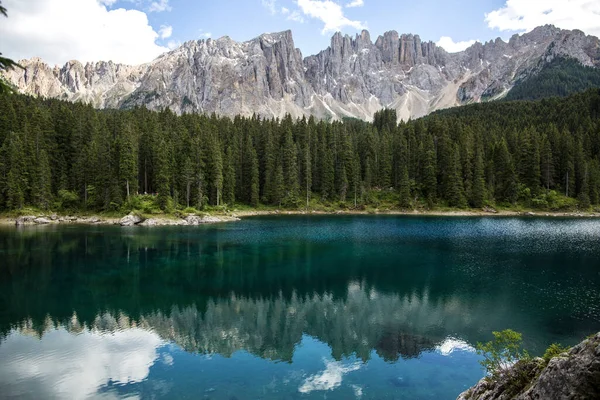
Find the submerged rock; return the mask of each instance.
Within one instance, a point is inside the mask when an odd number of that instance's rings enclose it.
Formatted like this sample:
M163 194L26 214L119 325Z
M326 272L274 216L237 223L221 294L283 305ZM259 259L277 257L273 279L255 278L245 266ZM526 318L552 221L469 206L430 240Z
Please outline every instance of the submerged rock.
M551 359L547 365L543 359L538 358L528 361L520 361L504 373L497 379L485 378L480 381L475 386L459 395L458 400L527 400L542 399L546 400L571 399L600 399L600 332L567 351Z

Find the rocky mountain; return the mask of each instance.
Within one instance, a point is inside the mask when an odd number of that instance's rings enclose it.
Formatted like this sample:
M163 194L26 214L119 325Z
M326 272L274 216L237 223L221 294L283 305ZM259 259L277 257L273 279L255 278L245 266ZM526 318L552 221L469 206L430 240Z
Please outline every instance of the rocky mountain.
M407 119L422 116L438 109L502 97L519 81L535 74L556 57L572 58L586 66L600 67L600 40L577 30L569 31L546 25L522 35L514 35L507 43L500 39L475 44L463 52L449 53L432 42L422 42L418 35L387 32L373 42L367 30L353 37L337 33L331 38L331 46L317 54L303 58L299 49L295 48L291 31L263 35L239 44L228 37L187 42L149 63L137 66L127 66L110 62L82 63L73 60L60 67L51 67L38 58L19 61L26 69L9 71L7 77L21 92L40 96L88 102L99 108L124 108L144 105L151 109L171 108L175 112L215 112L222 115L250 115L254 113L267 117L281 117L287 113L293 116L313 115L318 118L333 119L352 117L369 120L375 111L385 107L397 109L398 118Z

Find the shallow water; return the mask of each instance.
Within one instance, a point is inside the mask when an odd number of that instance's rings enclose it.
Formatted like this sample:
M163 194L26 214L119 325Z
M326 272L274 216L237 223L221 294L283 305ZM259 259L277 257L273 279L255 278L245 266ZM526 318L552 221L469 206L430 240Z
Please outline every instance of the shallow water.
M0 229L0 397L31 398L181 398L220 399L453 399L483 376L473 345L491 339L491 331L510 328L523 333L527 349L538 355L553 341L570 346L600 328L600 221L588 219L455 218L379 216L280 216L248 218L236 223L194 227L171 227L53 226Z

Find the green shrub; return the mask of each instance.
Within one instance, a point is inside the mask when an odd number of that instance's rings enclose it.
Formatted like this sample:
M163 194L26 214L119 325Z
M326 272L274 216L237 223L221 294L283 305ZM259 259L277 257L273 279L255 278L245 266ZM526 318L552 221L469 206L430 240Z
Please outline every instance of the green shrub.
M552 358L558 356L564 352L569 350L570 349L559 344L554 343L549 346L545 352L543 356L543 358L547 364Z
M521 348L522 340L522 334L509 329L499 332L492 332L495 339L484 344L477 342L476 349L478 354L485 358L479 362L492 377L497 377L502 374L505 370L521 360L526 360L530 358L528 353Z
M58 191L58 201L61 209L69 209L77 207L80 200L78 194L73 191L65 190L63 189Z

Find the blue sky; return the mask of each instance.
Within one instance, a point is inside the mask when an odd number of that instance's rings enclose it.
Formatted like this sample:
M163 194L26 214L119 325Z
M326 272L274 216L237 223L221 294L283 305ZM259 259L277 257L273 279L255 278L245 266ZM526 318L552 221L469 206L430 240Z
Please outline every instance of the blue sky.
M499 36L506 39L515 33L526 32L541 24L552 23L564 29L580 29L589 34L600 35L600 0L421 0L415 1L367 0L91 0L3 0L10 17L0 21L0 52L17 59L38 56L51 63L61 64L70 59L85 61L106 60L135 64L150 61L159 54L186 41L211 37L215 39L226 35L237 41L248 40L262 33L289 29L293 31L295 43L305 56L315 53L327 47L334 32L339 31L353 35L363 28L370 30L372 40L387 30L419 34L423 40L432 40L451 52L464 49L475 40L486 41Z
M160 13L150 13L150 23L158 29L161 25L173 26L172 40L182 41L198 38L207 33L211 33L214 39L226 35L238 41L247 40L265 32L273 32L289 29L293 30L295 43L305 55L313 54L327 47L334 31L322 32L325 24L322 20L306 15L294 0L245 0L211 1L170 0L171 11ZM443 36L448 36L457 41L466 41L476 39L485 40L499 36L501 32L488 28L484 18L485 13L503 7L504 0L421 0L417 1L363 0L363 7L343 7L343 15L351 21L358 21L368 29L373 39L388 30L395 30L401 33L418 33L422 39L437 41ZM361 30L349 25L340 27L341 32L353 34ZM127 0L121 0L112 7L127 6ZM341 5L352 4L350 0L341 3ZM290 11L282 15L282 8Z

